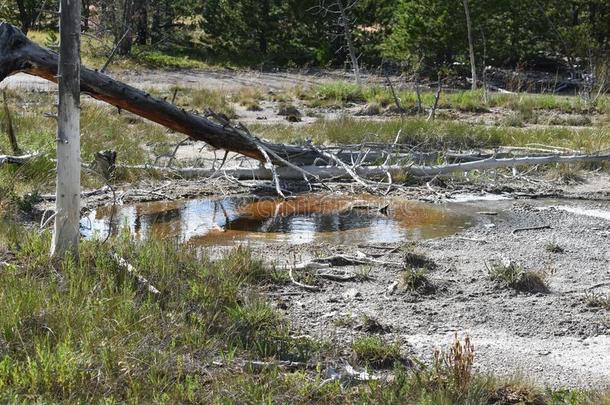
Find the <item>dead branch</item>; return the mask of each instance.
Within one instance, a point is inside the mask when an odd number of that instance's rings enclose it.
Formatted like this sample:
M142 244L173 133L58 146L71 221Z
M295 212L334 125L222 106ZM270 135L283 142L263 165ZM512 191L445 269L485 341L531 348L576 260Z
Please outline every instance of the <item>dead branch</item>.
M514 235L519 232L534 230L538 230L551 229L551 226L549 225L543 225L541 226L527 227L521 228L517 228L512 231L513 236Z
M87 191L82 191L81 194L81 198L84 198L98 195L102 195L112 191L112 187L108 185L104 185L104 186L98 189ZM43 194L38 197L43 201L55 201L57 197L55 194Z
M257 145L259 148L261 152L267 161L267 163L266 167L271 170L272 175L276 190L277 194L283 198L285 198L285 196L281 188L281 186L279 178L277 175L276 171L275 166L271 160L267 152L262 146L258 145Z
M289 276L292 283L300 287L309 291L317 292L320 291L320 287L314 286L309 285L296 281L293 275L293 270L291 266L289 269Z
M398 112L402 115L405 111L402 106L401 103L400 99L397 94L395 90L391 80L387 72L384 72L385 74L386 81L391 91Z
M115 253L112 253L111 256L119 265L126 270L128 274L136 280L139 285L143 287L149 292L158 296L162 293L155 287L144 277L138 274L137 270L128 262L126 260Z
M316 276L317 277L337 282L348 282L353 281L357 279L357 276L352 274L343 275L339 275L330 273L317 273Z
M360 184L368 190L372 192L376 192L376 188L372 187L352 170L347 164L342 161L336 156L328 152L323 151L319 149L312 145L310 145L310 149L311 148L323 156L328 158L340 165L350 177L352 177L356 182Z
M123 35L115 45L102 68L101 67L100 72L104 73L105 72L112 61L115 55L121 44L131 30L131 27L128 27L125 31Z
M29 155L16 156L4 155L0 155L0 167L4 164L12 164L21 165L29 162L35 159L41 155L39 154L27 154Z
M439 75L437 89L435 96L434 103L427 119L427 121L430 121L435 119L436 112L440 98L441 93L442 89L442 80L439 72Z
M9 142L11 146L12 153L16 155L20 155L21 151L18 145L16 136L8 103L6 91L3 91L3 100L4 112L6 123L6 129L7 135L9 139Z
M402 266L402 264L382 261L369 256L361 252L357 252L357 256L343 255L337 255L321 258L316 258L290 267L290 269L301 270L312 270L327 269L333 267L355 266L377 264L377 265L392 266Z

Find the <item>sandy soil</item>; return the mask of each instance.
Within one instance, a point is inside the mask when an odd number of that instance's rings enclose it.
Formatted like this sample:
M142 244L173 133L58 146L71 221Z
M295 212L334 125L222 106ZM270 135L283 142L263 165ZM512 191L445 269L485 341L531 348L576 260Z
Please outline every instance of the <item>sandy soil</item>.
M258 87L270 90L279 90L293 88L298 85L304 87L315 85L329 81L348 80L349 76L341 71L305 72L296 72L292 73L286 72L259 72L251 70L210 69L204 70L181 70L177 71L163 70L140 69L131 71L116 71L108 74L113 78L119 80L136 87L147 89L165 89L175 86L190 88L205 88L223 90L235 90L245 87ZM38 90L48 90L55 89L56 85L44 79L35 76L19 73L4 80L0 88L24 88ZM381 79L371 76L365 80L376 81Z

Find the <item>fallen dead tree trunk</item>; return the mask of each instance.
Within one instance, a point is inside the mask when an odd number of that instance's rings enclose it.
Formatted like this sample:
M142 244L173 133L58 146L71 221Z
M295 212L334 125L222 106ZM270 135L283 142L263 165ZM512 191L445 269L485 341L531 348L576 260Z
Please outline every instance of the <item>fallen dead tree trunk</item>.
M407 174L418 177L428 177L451 174L455 172L475 170L482 170L525 165L541 165L555 163L597 162L610 161L610 155L574 155L570 156L558 155L500 159L492 158L469 162L434 166L404 165L372 166L365 166L352 169L358 176L369 179L382 178L389 173L393 176L400 174ZM263 167L252 169L243 168L220 170L200 168L171 168L141 165L124 165L117 167L135 170L148 170L157 171L168 174L173 174L187 179L191 178L220 177L224 175L230 176L238 180L274 180L273 171ZM300 168L322 179L333 179L352 178L351 174L342 166L304 166ZM285 180L303 180L303 172L290 167L280 167L276 169L277 176Z
M232 151L264 162L267 161L261 149L269 153L272 162L279 165L285 164L284 160L297 165L310 165L317 159L324 159L318 152L303 147L269 143L254 137L241 125L234 125L225 118L210 111L207 117L196 115L167 102L153 97L147 93L115 80L97 71L84 68L81 71L81 91L97 99L155 122L175 131L186 134L193 139L205 142L216 148ZM31 41L20 31L10 24L2 23L0 27L0 82L10 75L21 72L41 77L57 83L58 65L58 54L43 48Z
M117 263L120 267L124 269L130 277L131 277L136 281L138 285L150 293L157 296L161 296L161 293L155 286L151 284L149 280L139 274L135 268L128 262L126 260L115 253L112 253L111 256Z
M16 156L4 155L0 155L0 167L4 164L15 164L17 165L24 164L40 156L37 154L29 154L27 155Z
M395 176L399 174L407 174L417 177L428 177L444 175L462 171L481 170L528 165L540 165L556 163L598 162L610 161L610 154L602 155L554 155L527 157L503 158L490 158L451 164L430 166L420 165L388 165L355 167L347 169L346 165L334 166L302 166L297 168L288 166L275 168L276 176L286 180L303 180L303 173L307 172L319 180L332 179L353 179L355 175L367 179L378 179L388 175ZM265 167L252 168L214 169L194 167L178 168L144 165L116 165L117 168L122 169L144 171L152 171L187 179L229 176L238 180L275 180L274 171ZM0 167L5 163L14 164L24 164L40 156L39 154L29 154L21 156L14 156L0 155Z

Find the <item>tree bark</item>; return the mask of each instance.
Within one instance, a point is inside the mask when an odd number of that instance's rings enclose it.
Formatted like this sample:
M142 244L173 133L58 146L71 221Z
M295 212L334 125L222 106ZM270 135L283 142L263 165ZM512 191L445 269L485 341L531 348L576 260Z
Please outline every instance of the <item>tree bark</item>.
M269 0L261 0L260 4L262 19L259 30L258 34L259 44L259 51L265 56L268 52L268 20L270 11L270 7Z
M132 30L133 32L134 19L133 15L134 11L134 0L123 0L123 9L120 16L120 23L117 23L114 28L115 34L115 42L117 49L117 53L122 56L130 55L133 44L133 37ZM114 12L118 13L118 9Z
M19 12L19 17L22 31L27 34L32 24L33 16L29 11L27 6L25 0L16 0L17 8Z
M83 21L83 31L88 33L89 29L89 25L91 14L90 5L90 1L88 0L82 0L81 7L82 7Z
M139 45L146 45L148 42L148 0L138 0L136 4L135 16L136 20L137 31L136 42Z
M51 255L55 257L62 257L67 253L78 254L78 244L80 237L80 230L79 226L80 218L80 32L81 2L77 0L61 0L60 7L60 44L59 67L59 98L57 144L57 192L55 226L53 235Z
M463 0L463 2L466 18L468 38L471 70L472 84L472 90L477 90L477 81L476 64L474 47L472 31L471 18L469 6L469 0Z
M274 164L283 165L281 158L297 165L312 165L317 159L328 160L309 148L265 142L253 136L243 128L217 117L212 119L192 114L165 101L155 98L144 92L115 80L99 72L82 67L80 90L94 98L153 121L177 132L183 133L195 140L203 141L216 148L230 150L266 163L266 159L260 151L259 144L282 158L271 157ZM17 28L5 23L0 25L0 82L9 75L19 72L23 72L41 77L56 83L57 77L58 55L37 45L28 39Z
M17 155L22 154L18 144L14 128L10 111L8 104L7 96L5 91L3 91L3 100L4 112L6 124L6 130L9 141L11 148L13 154Z

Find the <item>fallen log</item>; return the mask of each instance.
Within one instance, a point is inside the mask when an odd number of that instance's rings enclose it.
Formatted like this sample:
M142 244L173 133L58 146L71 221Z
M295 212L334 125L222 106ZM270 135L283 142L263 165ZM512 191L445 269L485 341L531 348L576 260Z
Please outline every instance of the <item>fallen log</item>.
M128 275L132 277L137 283L140 287L146 290L150 293L156 296L160 296L161 292L153 285L151 284L149 280L139 274L135 268L128 262L124 258L113 252L110 256L115 260L118 265L126 271Z
M14 164L19 165L24 164L40 156L39 154L28 154L26 155L16 156L4 155L0 155L0 167L4 164Z
M13 154L18 155L22 153L18 145L17 139L15 134L15 130L13 124L10 109L9 109L6 91L3 91L2 94L3 98L3 102L4 112L6 123L6 131Z
M460 163L433 166L413 165L362 166L348 170L342 166L302 166L297 169L288 166L278 167L275 171L277 176L285 180L303 180L303 173L308 172L318 180L331 179L346 179L353 178L353 173L364 179L381 179L389 173L393 176L400 174L407 174L417 177L428 177L446 175L461 171L480 170L527 165L540 165L556 163L597 162L610 161L610 154L603 155L555 155L498 159L490 158ZM180 177L185 179L204 178L211 178L223 176L229 176L238 180L275 180L272 170L264 167L252 168L214 169L194 167L178 168L144 165L116 165L118 169L142 171L152 171L166 175ZM23 164L40 156L38 153L20 156L12 156L0 155L0 166L5 163L18 164Z
M431 166L411 165L365 166L352 169L360 178L373 179L383 178L388 172L393 176L400 174L407 174L417 177L428 177L446 175L457 172L464 172L472 170L480 170L527 165L541 165L555 163L597 162L610 161L610 154L603 155L575 155L571 156L557 155L499 159L491 158L461 163ZM170 175L174 175L188 179L193 178L202 178L226 174L238 180L274 180L272 171L263 167L252 169L241 168L218 171L219 170L192 167L182 169L140 165L124 165L117 168L156 171ZM351 174L341 166L302 166L301 169L316 176L320 179L339 179L352 178ZM287 167L278 167L276 170L277 176L285 180L303 180L302 171Z
M187 135L194 140L203 141L216 148L235 152L263 162L267 160L261 150L261 145L266 152L271 151L270 155L276 155L281 157L271 156L271 161L277 165L283 165L282 159L297 165L310 165L317 159L326 160L317 152L308 148L266 142L251 135L241 125L233 125L229 120L210 111L206 118L189 112L163 100L155 98L147 93L113 79L103 73L82 67L81 74L81 92L102 101L150 120L173 130ZM58 66L58 54L43 48L31 41L18 29L8 23L0 23L0 82L10 75L21 72L41 77L53 82L57 82Z

